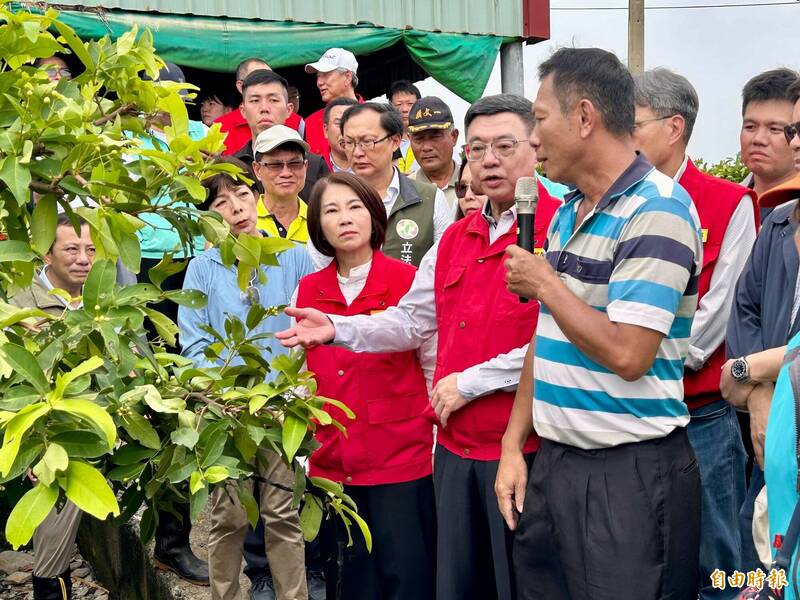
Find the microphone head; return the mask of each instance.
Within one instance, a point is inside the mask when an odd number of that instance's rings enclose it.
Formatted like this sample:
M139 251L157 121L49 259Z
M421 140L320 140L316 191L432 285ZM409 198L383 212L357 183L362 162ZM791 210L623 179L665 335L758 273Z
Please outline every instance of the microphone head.
M518 214L531 214L535 213L536 207L538 200L538 189L536 177L520 177L516 183L514 195Z

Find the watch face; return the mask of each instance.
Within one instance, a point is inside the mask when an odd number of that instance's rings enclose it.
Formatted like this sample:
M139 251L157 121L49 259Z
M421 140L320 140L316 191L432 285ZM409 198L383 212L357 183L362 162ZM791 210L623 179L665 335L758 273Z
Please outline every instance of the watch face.
M731 368L731 374L734 379L741 379L745 374L745 366L742 360L737 360L732 363Z

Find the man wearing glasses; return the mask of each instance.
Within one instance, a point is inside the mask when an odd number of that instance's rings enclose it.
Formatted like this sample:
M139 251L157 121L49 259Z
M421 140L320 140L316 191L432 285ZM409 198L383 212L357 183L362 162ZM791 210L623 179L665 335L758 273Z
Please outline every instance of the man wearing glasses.
M258 204L258 227L272 237L281 237L305 244L308 240L308 233L306 221L307 205L298 195L304 187L308 165L306 154L309 147L296 131L283 125L275 125L260 133L254 145L255 160L252 166L257 179L261 182L264 192Z
M290 112L288 100L288 85L285 79L271 70L259 69L250 73L242 83L243 102L241 109L253 136L234 156L250 166L254 162L253 141L263 132L276 125L285 125ZM317 180L330 172L323 158L309 152L306 156L307 164L305 176L305 183L298 195L304 200L308 200L312 189ZM261 189L261 181L257 186Z
M516 242L516 211L514 193L517 180L534 172L537 157L527 140L533 129L532 104L523 97L503 94L479 99L468 111L465 118L467 143L465 148L473 177L489 198L484 207L453 224L425 256L410 289L397 306L377 315L352 317L328 316L313 309L287 309L288 314L299 317L297 326L276 335L286 346L322 344L332 340L357 352L393 352L417 348L438 333L437 363L429 417L439 424L434 471L437 509L437 599L442 600L487 599L510 600L515 597L510 551L512 538L497 506L493 486L501 452L502 436L509 419L527 348L538 320L538 303L524 303L506 289L503 278L503 259L506 248ZM533 235L535 246L540 252L548 226L560 203L550 197L541 185ZM354 115L344 127L345 140L380 139L377 131L370 137L352 125ZM533 434L524 444L525 460L531 461L539 440ZM355 166L365 172L366 153L357 151ZM401 123L391 144L398 144Z
M388 256L419 266L424 255L442 235L453 220L453 215L442 192L433 185L412 180L400 173L393 163L392 156L399 146L403 130L402 116L392 106L382 103L369 102L349 107L341 116L342 143L352 171L371 185L382 199L388 215L388 226L382 251ZM312 260L317 268L325 267L331 261L309 245Z

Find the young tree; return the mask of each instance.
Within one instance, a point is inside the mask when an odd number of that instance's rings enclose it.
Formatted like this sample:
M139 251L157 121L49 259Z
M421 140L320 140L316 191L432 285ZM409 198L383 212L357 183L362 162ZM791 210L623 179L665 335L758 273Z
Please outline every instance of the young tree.
M222 366L202 369L173 351L178 327L150 305L164 299L199 308L207 301L202 293L190 290L163 292L158 285L179 267L168 254L151 273L153 284L117 285L117 261L135 273L140 269L140 247L136 233L145 214L161 215L178 231L185 246L198 234L220 248L224 261L237 267L242 289L259 264L277 264L274 254L288 248L286 240L245 236L236 239L217 215L193 207L206 197L200 180L232 166L211 164L211 157L222 150L223 136L216 125L201 142L189 139L187 110L179 91L189 85L152 82L163 64L154 51L151 33L132 30L115 40L81 41L53 10L33 12L0 6L0 209L4 239L0 244L0 291L5 299L31 282L35 269L54 241L58 208L87 222L98 254L83 290L83 307L55 319L36 309L18 309L0 300L0 482L15 502L6 524L6 537L15 548L26 543L52 507L67 498L100 520L112 515L123 523L145 504L141 528L145 540L154 534L158 509L169 509L174 502L190 502L192 519L204 509L211 485L252 476L257 447L268 444L295 469L295 503L306 497L301 518L306 536L313 538L325 513L338 514L348 527L355 521L369 541L369 531L338 484L316 479L310 487L298 458L314 451L314 422L332 423L323 405L331 402L353 419L352 413L338 401L314 396L316 385L310 374L302 371L302 355L263 356L251 331L283 307L252 307L245 322L229 318L223 332L208 331L216 341L206 351L207 358L227 357ZM73 54L85 69L78 77L52 82L33 62L56 53ZM172 123L164 129L167 142L145 150L141 143L161 114L168 113ZM255 501L241 484L237 491L252 523L259 517ZM151 319L161 338L149 343L144 334L144 319ZM30 470L39 482L32 486L25 476ZM265 383L269 371L277 376Z

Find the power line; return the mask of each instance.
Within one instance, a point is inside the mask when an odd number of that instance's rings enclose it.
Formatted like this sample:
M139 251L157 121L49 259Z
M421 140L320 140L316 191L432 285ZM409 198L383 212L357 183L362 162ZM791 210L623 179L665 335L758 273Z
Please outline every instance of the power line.
M713 4L689 5L645 6L645 10L671 10L694 9L727 8L760 7L793 5L800 6L800 0L794 0L792 1L782 1L762 3L758 2L752 2L737 4ZM597 10L608 11L628 11L628 6L606 6L592 7L588 6L582 7L551 7L550 11L593 11Z

